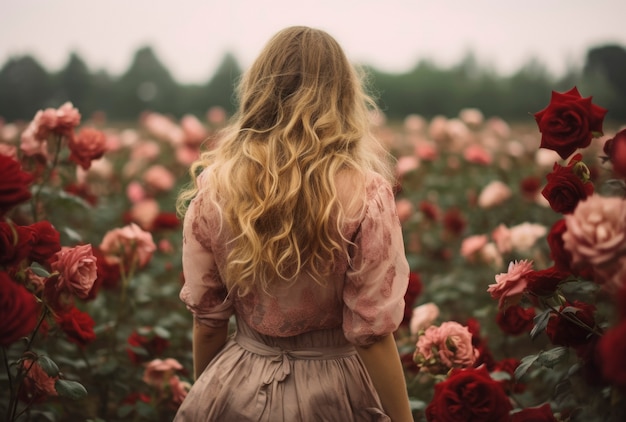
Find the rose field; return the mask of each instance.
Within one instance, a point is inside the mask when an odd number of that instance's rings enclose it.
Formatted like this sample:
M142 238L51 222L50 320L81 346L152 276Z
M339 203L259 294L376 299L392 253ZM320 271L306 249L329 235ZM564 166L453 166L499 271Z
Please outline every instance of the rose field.
M618 123L604 121L605 109L574 89L555 93L543 110L529 110L528 121L511 123L469 107L454 117L409 115L402 121L387 121L383 114L372 115L372 130L396 157L396 199L411 273L404 320L396 333L415 421L626 421L626 163L626 128ZM228 117L222 109L212 108L202 118L188 114L180 119L146 111L134 125L108 122L103 114L84 116L70 103L39 111L29 122L0 121L0 416L7 421L170 421L192 384L191 314L178 297L183 278L181 266L181 224L175 208L177 193L189 181L188 168L202 149L214 146Z

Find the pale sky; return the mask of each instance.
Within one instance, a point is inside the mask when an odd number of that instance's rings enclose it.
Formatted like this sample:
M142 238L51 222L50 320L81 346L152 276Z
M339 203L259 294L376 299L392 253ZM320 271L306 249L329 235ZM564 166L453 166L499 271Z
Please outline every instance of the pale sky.
M49 71L57 71L64 66L71 51L77 52L92 70L104 69L116 76L127 69L136 50L149 44L177 81L185 83L204 83L210 78L226 51L232 51L244 68L249 65L269 38L280 29L293 25L308 25L326 30L338 40L352 61L371 65L383 71L400 72L409 70L421 59L429 59L444 67L458 63L469 51L473 51L480 64L487 65L504 74L515 71L534 57L543 62L554 75L561 75L568 65L580 66L589 47L613 42L626 47L626 0L281 0L0 0L0 67L12 56L31 54Z

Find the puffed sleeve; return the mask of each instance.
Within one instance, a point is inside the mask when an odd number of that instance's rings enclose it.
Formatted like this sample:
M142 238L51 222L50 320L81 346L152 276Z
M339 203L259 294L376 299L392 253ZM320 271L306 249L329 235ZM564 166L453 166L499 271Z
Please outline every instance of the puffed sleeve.
M208 326L215 327L222 326L227 323L234 310L232 301L227 294L227 290L219 274L211 246L211 227L206 217L198 214L198 197L191 202L184 219L183 228L182 262L184 278L184 283L180 293L180 298L198 321Z
M404 297L408 285L409 269L405 254L401 227L396 210L395 201L391 188L381 177L377 177L368 185L366 207L364 216L354 238L351 269L347 272L343 295L344 306L343 315L343 328L346 338L355 345L366 346L374 343L397 329L404 316Z

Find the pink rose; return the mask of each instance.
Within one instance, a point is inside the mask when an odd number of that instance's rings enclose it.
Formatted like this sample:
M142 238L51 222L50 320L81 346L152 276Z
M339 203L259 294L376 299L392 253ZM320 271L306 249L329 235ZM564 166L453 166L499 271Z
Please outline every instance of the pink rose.
M146 366L142 380L148 385L164 389L166 381L167 383L177 370L182 370L183 366L175 359L171 358L164 359L166 360L155 359L146 364Z
M82 128L78 135L70 137L69 146L71 153L69 158L84 169L87 170L91 167L91 162L102 157L106 150L106 137L103 132L92 128Z
M415 307L412 312L412 315L409 326L411 334L417 334L421 330L423 330L432 325L434 321L438 318L440 311L438 307L435 303L425 303L425 304Z
M400 222L403 223L409 220L414 213L414 209L412 204L410 200L403 198L396 201L396 206L398 217Z
M485 235L473 235L466 238L462 241L460 252L461 256L467 260L471 262L475 259L476 255L487 245L488 241L488 237Z
M511 240L511 235L510 231L504 224L500 224L492 231L491 235L496 245L499 252L503 254L510 253L513 247Z
M563 235L564 248L571 253L574 265L580 266L589 265L605 270L610 269L626 251L626 200L615 197L605 197L595 194L581 201L572 214L566 215L565 220L567 228Z
M438 156L438 152L436 146L429 142L419 142L415 144L414 152L416 157L422 160L427 161L435 161Z
M426 329L423 335L420 336L416 345L416 351L414 357L414 361L423 368L432 373L446 373L453 368L464 368L473 366L478 357L478 350L475 349L472 343L472 335L467 327L453 321L443 322L440 327L432 326Z
M21 135L20 140L20 149L24 154L26 156L31 156L40 155L47 159L48 157L48 152L47 141L39 139L35 137L36 126L31 122Z
M166 192L171 190L174 186L175 182L175 178L173 174L166 168L162 165L153 165L145 171L143 175L143 179L147 185L157 191Z
M225 123L227 118L227 113L223 108L218 106L214 106L209 109L207 113L207 118L208 122L214 125L221 125Z
M56 258L51 264L52 271L59 271L59 277L57 283L57 287L61 290L65 290L83 299L87 297L97 277L97 273L96 258L94 257L91 244L77 246L73 248L64 247L56 254Z
M80 124L81 116L77 109L73 107L72 103L67 102L58 109L54 109L50 108L38 111L33 119L34 127L34 136L41 141L46 140L50 134L55 134L63 136L72 136L74 128Z
M405 176L406 174L411 172L415 170L419 167L419 163L416 157L412 156L402 156L404 157L399 157L396 163L396 174L401 178Z
M172 401L176 404L180 405L183 401L187 395L191 387L190 383L182 382L178 376L172 376L169 380L169 385L172 396Z
M532 246L534 246L538 239L544 237L547 233L547 228L539 224L525 222L509 228L510 241L512 248L518 252L526 252L530 250Z
M180 124L183 132L185 136L185 143L189 145L196 146L200 144L207 139L208 133L206 129L196 116L189 114L182 117Z
M59 377L58 376L50 377L41 367L37 362L30 359L24 359L21 363L25 376L19 393L22 400L28 403L41 403L51 396L58 396L55 386L56 381Z
M481 145L473 144L466 147L463 153L465 160L471 163L482 165L490 165L492 161L492 157L490 153Z
M487 290L494 299L499 299L499 308L503 309L511 305L519 303L523 293L527 286L528 282L527 275L533 271L533 261L524 260L520 261L510 262L507 273L501 273L495 276L496 284L490 284Z
M145 266L149 262L156 247L151 234L141 229L138 225L132 223L122 228L114 229L106 233L99 247L105 255L108 263L119 263L123 261L129 269L132 264L137 264L140 268Z
M512 192L509 186L500 181L496 180L488 184L481 192L478 199L478 204L481 208L485 209L494 207L501 204L507 200L512 196Z
M148 198L135 203L130 210L130 216L133 222L136 222L143 230L150 230L153 226L155 220L159 214L160 210L158 202L152 198Z
M136 181L131 181L128 185L126 189L126 195L130 202L135 203L142 201L146 197L146 193L143 187L140 183Z

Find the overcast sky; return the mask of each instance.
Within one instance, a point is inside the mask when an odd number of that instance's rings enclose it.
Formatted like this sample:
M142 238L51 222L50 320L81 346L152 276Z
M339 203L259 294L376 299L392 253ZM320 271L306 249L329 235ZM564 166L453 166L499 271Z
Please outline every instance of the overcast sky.
M105 69L115 75L127 69L135 50L149 44L179 82L204 82L210 77L226 51L232 51L245 69L268 39L281 28L292 25L308 25L326 30L338 40L353 61L372 65L384 71L400 72L408 70L421 59L429 59L444 67L457 63L471 50L481 64L488 65L505 74L518 69L532 57L538 58L553 74L560 75L568 65L581 65L588 47L614 42L626 47L626 0L281 0L0 0L0 66L12 56L32 54L51 72L63 67L71 51L77 52L92 70Z

